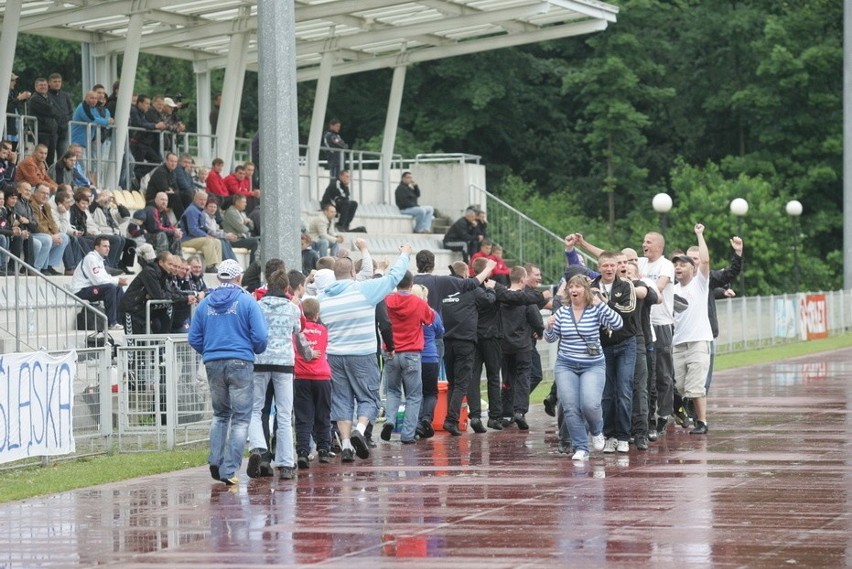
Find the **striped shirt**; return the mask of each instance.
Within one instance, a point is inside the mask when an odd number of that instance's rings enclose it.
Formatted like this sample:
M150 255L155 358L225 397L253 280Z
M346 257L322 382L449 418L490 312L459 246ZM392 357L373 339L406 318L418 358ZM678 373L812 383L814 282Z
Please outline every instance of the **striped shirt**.
M577 362L588 363L594 363L604 360L603 352L600 341L600 327L607 327L615 330L620 329L623 325L622 317L605 303L600 303L596 305L588 305L584 310L581 318L575 324L571 304L561 306L555 314L555 321L552 330L545 330L545 338L550 344L559 340L558 357ZM597 355L590 355L588 351L589 345L596 350Z

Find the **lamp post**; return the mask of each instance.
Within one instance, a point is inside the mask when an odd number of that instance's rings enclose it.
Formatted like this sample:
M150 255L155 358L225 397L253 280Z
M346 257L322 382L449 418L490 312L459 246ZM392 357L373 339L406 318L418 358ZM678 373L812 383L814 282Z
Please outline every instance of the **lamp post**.
M655 212L659 213L661 216L661 233L665 236L668 224L668 219L667 214L671 209L673 204L672 199L667 193L657 193L652 200L652 206Z
M731 201L730 208L731 213L737 217L737 233L739 237L742 237L742 218L747 214L749 206L747 201L742 198L737 198ZM740 282L741 294L744 298L746 295L745 280L745 268L743 265L743 269L740 274Z
M796 200L792 200L786 203L786 213L792 218L793 232L793 292L798 294L799 290L800 276L799 258L798 254L800 234L800 226L799 219L803 211L803 207L800 201Z

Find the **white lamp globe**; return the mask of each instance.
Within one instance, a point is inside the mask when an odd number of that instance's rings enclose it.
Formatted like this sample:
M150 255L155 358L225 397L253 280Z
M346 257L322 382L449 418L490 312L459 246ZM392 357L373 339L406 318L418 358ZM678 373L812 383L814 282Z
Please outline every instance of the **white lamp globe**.
M658 193L653 197L652 202L652 206L654 210L658 213L666 213L670 211L673 205L672 198L666 193Z
M803 207L800 201L796 200L790 200L786 205L786 213L791 216L796 217L801 216L803 209Z
M730 208L731 213L737 216L741 217L746 215L749 207L748 203L745 199L741 198L737 198L731 201Z

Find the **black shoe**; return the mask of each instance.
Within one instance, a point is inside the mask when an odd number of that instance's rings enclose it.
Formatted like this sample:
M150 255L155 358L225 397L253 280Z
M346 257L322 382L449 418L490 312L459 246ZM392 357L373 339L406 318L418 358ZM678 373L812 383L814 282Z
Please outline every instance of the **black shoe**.
M256 478L260 477L260 466L263 456L263 451L260 449L254 449L251 453L249 458L246 472L249 478Z
M283 467L278 467L279 479L284 480L291 480L295 478L296 474L296 470L294 467L290 467L282 466Z
M498 419L489 419L487 422L487 427L494 430L503 430L502 420Z
M520 413L516 413L514 416L514 421L517 425L520 430L529 430L529 425L525 419L524 414Z
M665 435L667 426L669 421L668 417L663 418L657 418L657 427L656 429L659 437Z
M409 445L416 444L416 440L412 439L410 440L401 440L400 442L404 445Z
M434 436L435 432L433 427L431 421L425 419L420 422L420 427L424 433L421 436L421 438L430 438Z
M689 434L703 435L708 433L708 427L706 423L701 421L697 421L697 424L695 428L691 430Z
M635 438L635 445L638 450L643 451L648 450L648 439L644 436L640 435Z
M322 464L326 464L331 462L331 457L329 451L322 449L318 451L318 462Z
M354 458L354 453L353 449L347 449L349 448L341 450L341 461L344 463L350 463L354 462L355 456Z
M62 274L60 273L51 267L48 267L44 269L43 268L42 272L44 275L53 276L58 276Z
M556 398L550 395L549 395L543 400L544 407L546 414L552 417L556 417Z
M309 453L305 451L301 451L297 453L297 464L299 469L305 469L309 468L310 464L309 457Z
M562 454L573 454L572 451L573 449L571 443L568 441L559 440L558 447L558 452Z
M394 425L386 422L382 429L380 434L380 438L385 441L390 441L391 437L394 427Z
M259 473L259 477L273 477L274 473L274 470L270 462L270 458L264 457L260 464Z
M675 422L683 428L688 428L691 422L690 418L682 406L675 411L674 416Z
M501 419L501 424L504 429L508 428L510 426L514 423L514 419L510 417L505 417Z
M349 230L348 226L341 224L337 223L339 224L336 224L336 230L340 232L349 232Z
M470 425L475 433L481 434L487 432L487 431L480 418L474 418L470 420Z
M458 427L457 423L445 422L443 425L444 430L453 436L462 436L462 431Z
M359 226L357 227L348 229L349 232L368 233L364 226Z
M214 480L218 481L220 480L219 467L218 465L210 464L209 465L209 469L211 476Z
M353 428L350 438L352 445L357 456L362 459L367 459L370 455L370 451L365 437L361 432Z

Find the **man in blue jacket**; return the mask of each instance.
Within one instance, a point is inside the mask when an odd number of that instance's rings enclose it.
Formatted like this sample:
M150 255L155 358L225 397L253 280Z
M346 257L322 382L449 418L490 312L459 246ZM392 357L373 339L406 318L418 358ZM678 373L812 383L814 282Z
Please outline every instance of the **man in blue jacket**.
M253 367L256 354L266 351L268 336L267 323L257 303L240 285L243 271L237 261L225 260L217 267L217 275L221 284L200 302L191 324L188 336L189 345L200 353L206 368L212 401L213 415L210 431L210 450L208 461L212 477L230 486L239 483L237 474L240 468L251 416L253 401Z

